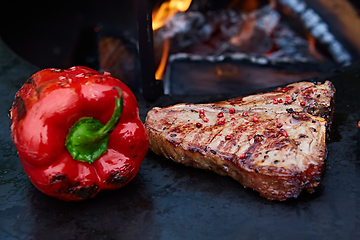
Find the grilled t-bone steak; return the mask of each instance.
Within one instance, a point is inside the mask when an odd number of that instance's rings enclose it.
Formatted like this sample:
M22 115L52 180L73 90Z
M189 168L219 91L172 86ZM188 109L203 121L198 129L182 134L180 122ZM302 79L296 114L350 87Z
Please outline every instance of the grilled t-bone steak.
M244 186L258 191L260 195L270 200L284 200L298 196L303 189L313 192L315 188L319 183L327 152L326 147L327 131L331 125L334 105L335 89L330 81L321 83L302 82L291 84L284 88L279 88L274 91L208 104L180 104L163 108L156 107L149 111L145 123L150 142L150 149L157 154L162 155L176 162L197 168L212 170L219 174L230 176Z

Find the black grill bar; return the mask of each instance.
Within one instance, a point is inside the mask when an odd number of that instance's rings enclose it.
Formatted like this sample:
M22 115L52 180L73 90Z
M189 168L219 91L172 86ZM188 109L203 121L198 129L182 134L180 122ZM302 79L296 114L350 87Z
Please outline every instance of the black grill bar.
M136 0L137 18L138 33L139 45L139 52L141 68L142 90L144 98L148 101L154 101L163 95L163 81L155 79L155 72L154 49L153 40L152 17L152 6L148 0Z

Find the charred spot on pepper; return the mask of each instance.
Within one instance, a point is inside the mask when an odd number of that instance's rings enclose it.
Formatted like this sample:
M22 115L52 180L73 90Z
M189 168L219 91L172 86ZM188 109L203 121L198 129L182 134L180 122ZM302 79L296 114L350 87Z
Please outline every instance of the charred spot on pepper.
M75 196L80 199L84 199L82 200L88 199L95 195L99 190L99 186L95 184L91 186L87 187L83 186L80 186L80 182L72 182L68 179L67 175L61 174L56 174L51 177L49 181L51 187L52 186L59 184L57 190L55 190L55 193L65 195L70 194Z
M19 121L26 115L26 109L23 99L19 96L18 95L15 99L14 104L14 106L16 110L16 120Z
M61 174L57 174L53 176L52 176L49 181L50 185L51 186L59 182L64 181L68 179L66 175Z
M117 186L118 185L122 185L128 182L131 178L133 174L131 172L132 169L126 171L126 175L123 175L120 171L116 171L110 174L109 178L106 180L106 184L110 185L109 184Z
M43 89L42 87L35 87L35 90L37 98L40 99L40 95Z
M69 193L73 194L74 195L80 199L89 199L95 195L99 190L99 186L98 186L95 184L89 187L82 187L78 186L71 188L69 188Z
M25 83L26 84L30 84L34 86L35 88L36 86L33 80L33 76L30 77L30 79L29 77Z

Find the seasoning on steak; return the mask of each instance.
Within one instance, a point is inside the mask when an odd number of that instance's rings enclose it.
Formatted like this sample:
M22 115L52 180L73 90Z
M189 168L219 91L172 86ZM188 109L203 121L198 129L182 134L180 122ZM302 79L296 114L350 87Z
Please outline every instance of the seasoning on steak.
M331 82L327 81L323 84L306 82L295 83L283 88L279 88L275 91L206 104L180 104L163 108L156 107L149 111L145 123L150 142L150 149L157 154L162 155L176 162L197 168L214 171L219 174L230 176L244 186L258 191L260 195L270 200L284 200L298 196L303 189L312 192L319 183L327 152L326 147L326 134L331 125L334 105L335 89Z

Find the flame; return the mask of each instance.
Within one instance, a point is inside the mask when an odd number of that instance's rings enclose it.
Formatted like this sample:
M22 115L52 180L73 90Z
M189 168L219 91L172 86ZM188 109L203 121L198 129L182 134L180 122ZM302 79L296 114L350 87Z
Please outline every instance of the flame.
M162 27L171 20L172 17L178 12L184 12L189 8L192 1L193 0L171 0L161 4L161 6L157 9L153 11L152 15L152 19L153 19L152 23L153 31Z
M169 22L174 15L179 12L183 12L187 11L191 4L192 0L171 0L161 4L161 6L157 9L153 11L152 16L152 26L153 30L156 30L162 27ZM164 39L164 47L161 60L158 69L156 70L155 77L157 79L162 79L165 69L166 66L169 53L170 40L168 39Z
M165 70L165 65L166 67L169 51L170 42L169 38L166 38L164 41L164 47L161 60L158 69L156 71L155 75L155 79L162 79L163 74Z

